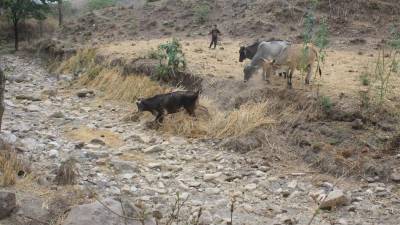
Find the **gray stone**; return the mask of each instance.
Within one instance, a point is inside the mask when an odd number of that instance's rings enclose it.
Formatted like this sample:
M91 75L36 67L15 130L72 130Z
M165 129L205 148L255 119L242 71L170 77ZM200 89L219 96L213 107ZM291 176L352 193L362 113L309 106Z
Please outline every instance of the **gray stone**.
M34 95L17 95L16 98L18 100L22 100L37 101L41 101L41 100L40 96Z
M392 172L391 176L390 177L392 181L396 182L400 182L400 172Z
M16 207L16 198L15 193L3 191L0 191L0 220L5 218L9 216Z
M223 174L220 172L216 172L218 173L208 174L204 174L203 178L205 182L206 181L210 181L214 180Z
M329 209L344 205L348 203L348 199L345 195L342 190L336 190L329 192L325 199L322 200L319 207L322 209Z
M361 119L355 119L351 124L352 128L356 130L359 130L363 128L364 124Z
M103 140L96 138L94 139L93 139L89 142L92 144L98 145L105 146L106 144Z
M26 196L19 200L20 205L19 209L17 213L18 215L22 215L37 219L42 221L46 221L49 217L49 210L45 207L43 200L37 197L31 196Z
M59 152L55 149L53 149L48 152L50 153L48 153L50 158L58 158L59 156Z
M29 105L26 109L30 112L37 112L41 111L42 108L36 105L30 104L32 105Z
M256 189L257 188L257 184L253 183L249 183L251 184L247 184L244 188L246 189L244 190L251 191L252 191Z
M148 154L161 152L165 151L165 150L163 145L153 145L155 146L151 146L143 150L143 152Z
M77 92L77 96L81 98L89 97L93 97L95 95L94 92L94 91L86 89L83 89Z
M63 113L61 112L56 112L52 114L48 117L53 118L59 118L57 119L64 118L65 117Z
M98 202L87 204L77 206L71 209L63 224L64 225L89 225L93 224L110 225L118 225L125 224L124 219L106 209L103 205ZM109 198L101 201L114 212L120 215L124 215L123 214L121 203L113 199ZM141 225L141 222L137 220L126 220L128 225ZM124 204L124 205L128 210L131 217L135 215L135 211L131 208ZM150 222L145 223L150 225L155 223Z
M132 173L134 172L139 173L140 171L137 164L135 162L131 161L127 161L116 159L111 159L110 163L117 171L121 172Z

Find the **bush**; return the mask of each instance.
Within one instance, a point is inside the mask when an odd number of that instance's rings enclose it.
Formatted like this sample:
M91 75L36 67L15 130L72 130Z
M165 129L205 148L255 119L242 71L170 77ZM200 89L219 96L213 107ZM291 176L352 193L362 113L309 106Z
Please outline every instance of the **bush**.
M89 0L87 4L89 10L95 10L104 8L108 7L113 6L116 4L116 0Z
M320 101L321 106L323 110L327 113L328 113L332 110L333 104L329 96L321 96Z
M202 24L208 21L210 10L210 6L207 4L203 3L196 6L195 5L194 12L195 22Z
M361 82L363 86L368 86L370 83L369 74L367 73L363 73L360 77Z
M181 45L177 39L173 38L172 42L167 42L166 44L162 44L158 46L158 50L155 52L153 51L149 53L149 58L155 58L159 59L159 65L157 68L157 79L166 78L171 74L174 75L176 71L182 70L186 68L186 60L185 60ZM165 63L166 60L166 65Z

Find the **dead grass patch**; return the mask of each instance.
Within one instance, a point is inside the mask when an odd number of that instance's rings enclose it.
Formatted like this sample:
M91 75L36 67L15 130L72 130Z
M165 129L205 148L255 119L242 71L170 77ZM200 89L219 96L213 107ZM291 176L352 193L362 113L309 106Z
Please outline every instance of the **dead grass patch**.
M189 137L208 137L217 138L236 137L244 135L262 126L273 124L274 120L266 116L268 102L258 103L251 103L243 105L238 109L231 111L220 111L212 106L215 105L212 101L206 98L200 98L200 104L196 110L197 117L191 117L183 112L175 114L169 115L159 129L168 134L179 135Z
M4 148L6 149L0 150L0 172L1 170L0 179L0 185L3 186L8 186L16 184L17 178L18 173L21 171L25 171L24 166L22 161L18 156L16 152L12 148L8 147Z
M120 137L120 136L113 132L107 130L97 129L93 129L86 127L80 127L80 128L70 131L66 133L66 136L74 140L79 141L83 141L87 143L94 139L99 139L103 140L106 144L107 146L114 147L119 147L123 145L123 141Z
M105 92L107 98L123 101L130 102L134 102L137 98L142 97L149 97L158 94L165 93L168 89L160 86L157 82L153 81L148 77L144 75L134 75L122 76L118 70L107 69L103 69L93 80L88 76L82 77L81 83L93 88L99 89Z

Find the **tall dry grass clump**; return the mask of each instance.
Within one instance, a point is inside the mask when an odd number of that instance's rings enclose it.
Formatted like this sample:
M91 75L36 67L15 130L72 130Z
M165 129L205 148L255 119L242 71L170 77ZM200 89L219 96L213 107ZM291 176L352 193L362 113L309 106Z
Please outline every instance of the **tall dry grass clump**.
M206 98L201 98L196 111L196 117L191 117L182 112L168 116L160 128L164 132L169 134L178 135L194 138L204 137L215 138L237 137L247 134L257 128L274 123L274 120L266 116L268 102L258 103L251 103L243 105L238 109L231 111L221 111L214 107L212 101Z
M166 92L167 88L161 86L156 82L152 80L148 77L144 75L130 75L122 76L118 70L107 69L103 69L94 79L90 80L91 78L87 76L83 77L81 81L91 87L99 89L105 92L107 97L113 99L130 102L136 101L135 100L140 97L148 97Z
M95 61L94 61L96 54L96 49L81 49L76 54L60 64L60 65L56 71L58 73L62 73L69 72L74 73L78 71L80 71L84 68L90 68L95 66Z
M22 161L18 157L16 153L13 149L10 148L0 149L0 173L1 171L0 180L0 186L7 186L14 185L16 182L16 178L19 171L23 171L23 165Z

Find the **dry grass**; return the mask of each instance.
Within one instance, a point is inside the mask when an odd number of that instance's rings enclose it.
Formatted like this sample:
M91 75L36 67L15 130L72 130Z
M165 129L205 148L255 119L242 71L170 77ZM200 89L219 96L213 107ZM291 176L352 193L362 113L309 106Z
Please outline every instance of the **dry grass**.
M3 186L8 186L16 184L16 178L19 171L24 170L22 161L18 157L15 151L11 149L3 149L5 150L0 150L0 169L1 173L0 180L0 185Z
M196 111L197 117L193 118L183 112L171 115L170 114L160 128L164 132L169 134L178 135L189 137L208 137L217 138L236 137L244 135L259 127L274 123L274 121L266 116L268 102L260 103L252 103L241 106L240 108L233 111L223 112L213 107L212 101L206 98L200 98L200 104Z
M94 61L96 54L96 49L82 49L77 52L77 54L71 57L60 65L56 72L59 73L71 72L73 73L78 71L83 68L89 68L95 66L95 62Z
M59 185L73 185L77 182L76 181L78 174L76 166L76 160L73 158L69 158L61 164L57 172L57 174L55 178L56 183Z
M66 133L66 136L74 140L79 141L83 141L87 143L88 143L92 140L97 138L103 140L107 146L114 147L119 147L123 145L123 141L118 134L115 133L107 130L97 129L93 129L86 127L80 127L79 129L73 130Z
M106 93L107 98L123 101L130 102L134 102L137 98L142 97L149 97L158 94L165 93L168 89L160 86L157 82L153 81L148 77L143 75L132 75L122 76L118 70L104 69L93 79L91 81L89 76L84 76L81 80L82 84L85 84L91 87L99 89Z

